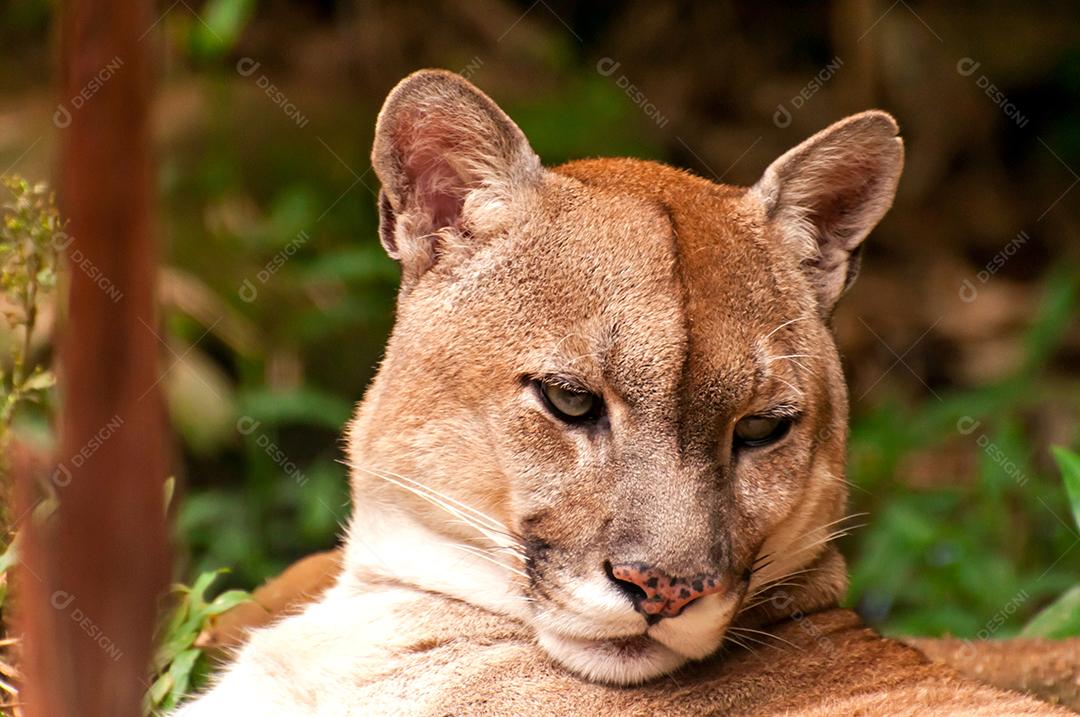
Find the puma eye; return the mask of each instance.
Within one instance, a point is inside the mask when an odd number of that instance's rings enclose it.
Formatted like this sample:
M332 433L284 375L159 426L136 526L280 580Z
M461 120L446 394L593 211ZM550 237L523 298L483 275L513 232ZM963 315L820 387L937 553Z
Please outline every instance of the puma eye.
M566 422L575 423L596 418L601 404L599 398L593 394L585 391L576 390L552 383L546 382L539 382L540 392L548 409L557 417Z
M737 422L734 429L735 441L738 446L755 447L766 445L775 442L786 435L793 423L790 417L753 415L744 417Z

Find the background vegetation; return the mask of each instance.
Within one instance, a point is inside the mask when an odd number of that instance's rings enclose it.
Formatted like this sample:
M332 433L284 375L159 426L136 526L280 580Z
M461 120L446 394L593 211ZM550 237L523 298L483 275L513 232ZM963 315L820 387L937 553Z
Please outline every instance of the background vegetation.
M846 113L878 105L898 115L908 147L908 164L896 206L868 243L862 276L835 319L852 393L851 507L864 525L844 540L853 575L849 601L872 623L891 633L1009 636L1077 581L1080 540L1049 446L1077 447L1080 410L1076 185L1080 180L1080 32L1069 4L893 3L850 0L785 8L762 4L478 0L470 3L208 0L162 4L159 24L146 36L160 51L159 136L160 234L164 243L162 358L175 439L177 576L182 579L229 566L222 587L250 588L304 554L333 545L349 505L338 434L373 372L391 321L397 270L378 247L369 149L375 112L392 83L416 67L439 66L463 72L498 100L521 125L546 163L601 154L662 159L727 182L750 184L781 151ZM53 121L59 105L78 109L49 88L51 2L23 0L0 6L0 167L35 180L50 178L62 123ZM44 305L32 340L29 363L47 367L56 306ZM18 415L21 429L49 441L48 413L32 406ZM212 610L196 591L187 617Z

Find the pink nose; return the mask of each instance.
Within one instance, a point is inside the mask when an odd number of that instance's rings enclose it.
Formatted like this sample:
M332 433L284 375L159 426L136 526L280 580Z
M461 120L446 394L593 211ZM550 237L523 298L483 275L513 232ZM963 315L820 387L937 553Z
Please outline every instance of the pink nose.
M716 575L700 575L690 578L671 577L661 570L641 563L629 563L609 566L609 576L632 600L636 609L648 618L676 617L692 602L707 595L719 592L724 589L723 581Z

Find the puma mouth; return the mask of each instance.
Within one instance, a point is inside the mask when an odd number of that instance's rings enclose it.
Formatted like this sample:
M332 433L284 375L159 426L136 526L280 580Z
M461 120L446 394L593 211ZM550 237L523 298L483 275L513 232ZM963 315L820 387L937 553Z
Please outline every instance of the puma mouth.
M646 635L640 635L632 637L612 640L607 641L608 645L620 655L628 657L636 657L642 655L648 648L648 643L652 640Z
M692 660L704 659L716 652L722 643L729 624L733 618L741 597L737 594L724 595L714 594L701 599L690 606L677 618L661 620L650 627L647 633L651 639Z
M644 625L640 632L610 636L579 636L555 629L537 628L538 641L551 657L570 670L592 681L619 684L637 684L671 672L692 660L704 659L715 653L722 645L727 627L734 615L739 601L738 594L721 595L717 594L705 597L691 605L679 616Z

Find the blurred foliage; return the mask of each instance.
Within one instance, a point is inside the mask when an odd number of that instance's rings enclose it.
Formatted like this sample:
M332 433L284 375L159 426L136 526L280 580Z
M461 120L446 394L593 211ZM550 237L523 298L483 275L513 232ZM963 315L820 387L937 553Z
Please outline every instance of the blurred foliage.
M196 639L214 617L239 604L252 599L247 592L239 590L226 590L210 601L205 600L205 594L215 579L228 570L220 569L200 574L190 587L180 584L173 586L174 605L167 614L156 638L157 647L152 662L152 683L144 698L144 715L164 715L172 711L184 696L199 689L212 670L204 651L196 646Z
M1074 587L1080 552L1049 444L1077 447L1078 439L1077 218L1069 167L1080 166L1080 41L1068 7L1050 4L1039 9L960 3L938 8L863 1L800 5L480 0L476 3L210 0L158 7L162 57L159 188L166 267L162 276L165 389L175 433L181 497L174 508L183 575L205 576L228 564L223 587L252 587L299 557L332 546L350 507L339 432L377 365L392 319L398 270L377 244L374 177L366 160L378 105L393 82L419 66L458 69L499 100L549 165L584 156L625 155L664 160L728 182L749 183L780 152L843 114L878 105L898 114L910 155L897 204L867 245L862 277L835 317L852 391L851 507L868 525L843 541L853 571L849 601L872 623L891 632L975 636L1015 602L996 636L1012 634ZM17 99L0 118L0 158L15 162L40 134L56 104L45 84L51 2L31 0L0 6L0 82ZM975 276L1023 226L1031 240L964 304L956 296L961 280ZM842 69L793 111L790 127L771 123L779 104L789 107L820 69L841 55ZM1031 121L1019 129L979 84L984 72ZM157 704L199 668L186 646L171 657L177 671ZM47 172L48 140L22 160ZM973 77L957 74L956 60L970 56L982 64ZM667 119L648 116L629 83ZM201 601L176 629L190 636ZM620 64L611 76L596 70L602 57ZM1007 16L1011 32L1001 33L999 11Z
M849 600L868 619L895 633L976 635L990 617L1019 597L1018 616L1028 615L1075 584L1075 571L1066 560L1078 541L1077 533L1058 516L1071 514L1069 498L1048 466L1038 463L1023 425L1047 403L1060 398L1063 387L1045 384L1039 377L1069 322L1075 319L1080 278L1073 272L1058 272L1046 282L1043 307L1024 340L1025 359L1020 370L1000 381L969 390L951 393L913 409L886 401L860 417L852 426L849 466L853 509L870 513L870 525L848 541L847 552L852 558ZM971 485L935 485L929 489L911 489L905 470L905 458L949 443L960 443L979 458ZM1023 622L1019 617L994 636L1003 637L1016 631ZM1066 386L1069 401L1080 401L1077 386ZM1062 465L1067 487L1073 480Z
M52 191L43 183L32 185L19 177L3 177L0 185L7 194L0 203L0 284L4 297L4 315L10 334L20 338L9 345L7 369L0 371L0 441L6 440L17 406L24 401L36 401L54 384L51 374L40 367L31 367L30 344L36 326L39 307L39 295L43 296L55 288L58 241L63 237Z
M255 0L211 0L202 7L200 14L202 22L194 25L190 35L189 47L192 54L197 57L209 59L219 57L234 46L241 32L252 15L256 4Z
M0 177L0 297L7 331L0 335L6 354L0 366L0 690L5 696L0 714L7 714L10 704L17 704L20 674L17 667L19 639L9 635L10 612L8 608L12 570L19 561L18 535L12 512L13 494L8 451L14 436L16 424L28 405L45 403L55 382L52 372L35 361L33 342L40 314L56 285L57 252L63 238L62 225L51 189L44 183L31 184L17 175ZM45 496L32 513L36 517L47 515L56 505L51 485L44 485Z
M18 525L12 524L10 477L7 452L17 414L29 404L46 404L43 419L50 424L51 390L55 384L53 372L35 360L32 343L41 311L55 305L52 294L56 287L58 251L69 243L51 189L43 182L32 184L16 175L0 179L0 285L7 328L8 356L0 372L0 479L3 491L0 507L4 511L0 525L0 629L0 689L12 699L0 707L0 714L17 714L20 672L16 666L20 637L9 633L9 612L5 609L9 591L9 576L19 560ZM157 638L158 646L152 665L153 683L146 695L145 714L163 714L173 708L188 691L199 687L210 668L203 651L194 645L196 638L213 617L251 597L244 591L229 589L207 603L204 596L214 579L226 570L221 569L201 574L190 588L178 583L165 601L169 606ZM42 498L30 514L31 521L45 522L58 505L52 482L42 482ZM170 506L175 481L165 480L164 511Z
M1033 617L1020 633L1024 637L1059 638L1080 636L1080 583L1078 583ZM1053 453L1060 470L1070 505L1074 525L1080 530L1080 455L1059 447L1054 447Z
M19 176L0 178L0 287L7 330L3 337L7 345L7 359L0 367L0 512L0 544L7 548L12 530L10 510L12 502L12 493L6 461L12 426L18 410L31 403L41 403L55 382L52 372L33 363L32 344L42 304L55 287L57 254L63 233L53 194L45 183L31 184Z

